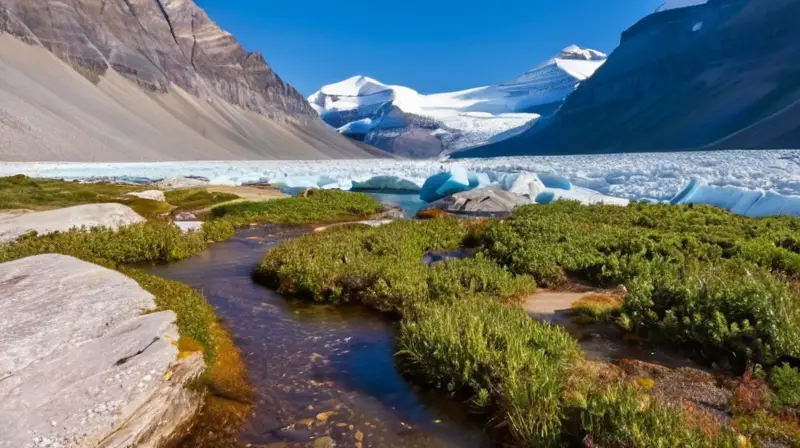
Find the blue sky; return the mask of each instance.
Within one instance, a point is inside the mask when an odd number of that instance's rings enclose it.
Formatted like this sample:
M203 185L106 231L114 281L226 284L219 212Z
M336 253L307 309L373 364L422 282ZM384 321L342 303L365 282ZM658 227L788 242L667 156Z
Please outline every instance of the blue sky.
M424 93L457 90L504 81L525 71L571 44L610 52L618 43L620 33L645 15L654 11L664 0L504 0L486 1L418 0L388 1L284 0L280 1L250 0L195 0L221 27L233 33L248 50L259 50L281 77L307 95L324 85L358 74L370 76L385 83L405 85Z

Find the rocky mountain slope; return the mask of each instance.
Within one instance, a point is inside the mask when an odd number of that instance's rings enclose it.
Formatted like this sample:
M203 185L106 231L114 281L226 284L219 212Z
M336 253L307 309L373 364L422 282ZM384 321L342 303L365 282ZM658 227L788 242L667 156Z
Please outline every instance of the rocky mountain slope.
M800 53L799 0L672 0L659 11L646 17L623 33L621 44L610 56L606 64L572 94L553 118L541 121L529 131L514 138L463 153L458 156L485 156L674 150L706 148L713 149L800 148Z
M232 35L217 26L192 0L0 0L0 133L0 160L155 160L269 158L300 159L342 157L369 157L380 152L356 145L328 130L302 96L276 75L259 52L246 52Z
M527 130L540 118L550 116L574 90L577 84L589 78L605 61L606 55L597 51L571 46L562 50L559 54L508 82L460 91L425 95L405 86L387 85L366 76L356 76L334 84L326 85L309 97L309 102L325 121L345 135L393 153L411 157L433 157L504 140Z

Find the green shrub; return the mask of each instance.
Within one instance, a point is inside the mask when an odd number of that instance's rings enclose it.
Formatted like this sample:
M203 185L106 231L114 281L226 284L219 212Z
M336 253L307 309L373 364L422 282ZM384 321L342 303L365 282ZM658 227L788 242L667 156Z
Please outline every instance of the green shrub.
M164 192L168 203L176 207L174 212L199 210L205 208L218 204L234 200L239 199L239 196L230 193L210 192L204 188L190 188L186 189L177 189Z
M511 307L486 299L468 299L450 304L433 304L419 309L417 313L403 320L398 341L398 354L405 369L436 387L452 393L469 393L473 395L473 403L492 403L497 418L507 421L514 438L525 446L556 446L560 437L562 420L564 416L561 400L570 370L581 356L577 343L562 328L536 322L519 308Z
M794 368L787 364L783 365L772 369L769 376L769 381L775 394L775 399L778 405L785 407L796 408L800 407L800 369Z
M381 205L376 201L366 194L345 192L336 190L309 190L302 196L278 199L260 202L243 202L215 207L212 211L212 215L215 219L224 218L229 220L238 227L249 223L264 222L291 224L317 223L343 220L355 218L364 218L377 213L381 210Z
M735 360L742 366L749 361L769 363L782 356L798 357L800 338L796 324L800 316L800 304L787 283L776 278L758 267L729 262L716 265L695 263L680 267L663 262L654 264L652 271L631 281L622 311L630 329L678 344L698 347L707 355Z
M223 219L207 221L202 224L202 233L206 241L211 241L220 242L225 241L235 236L236 232L236 228L230 221Z
M106 228L76 229L65 232L38 236L34 234L28 235L13 243L0 245L0 262L46 253L57 253L112 267L123 264L129 264L153 262L168 262L186 258L206 249L206 243L200 231L185 234L174 224L164 221L150 221L121 228L115 231Z
M455 219L426 221L400 221L376 228L356 227L343 227L308 235L282 244L268 253L254 274L257 280L286 294L302 296L318 301L363 303L381 311L403 313L417 304L429 301L453 301L466 296L483 295L510 301L517 299L533 291L534 285L528 278L515 276L480 255L474 259L454 260L437 263L430 267L424 263L423 258L429 250L457 250L466 235L465 227Z
M593 446L649 448L648 447L704 447L711 448L748 446L736 434L726 428L720 428L712 416L711 422L691 421L684 409L667 406L633 386L613 384L592 389L586 398L586 405L579 410L582 431L591 441Z
M800 318L797 293L790 289L786 280L800 277L800 219L785 217L754 219L737 216L713 207L635 204L625 207L598 205L585 206L561 201L550 205L519 207L509 219L490 221L477 236L480 248L488 256L515 273L531 275L541 286L558 286L569 280L579 280L599 286L627 285L631 293L626 298L619 321L625 327L658 339L700 348L708 355L731 358L742 367L748 361L769 363L782 356L797 357L800 353L800 330L790 323Z

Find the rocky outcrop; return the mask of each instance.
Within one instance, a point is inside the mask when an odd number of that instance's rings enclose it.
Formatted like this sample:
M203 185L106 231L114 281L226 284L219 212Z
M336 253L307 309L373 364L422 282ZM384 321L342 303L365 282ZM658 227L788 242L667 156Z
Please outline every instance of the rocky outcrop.
M553 118L541 121L526 133L506 141L470 151L463 156L487 156L697 149L800 148L800 48L800 28L796 25L800 12L800 0L709 0L706 4L657 12L645 18L623 33L621 43L601 68L572 94Z
M61 58L98 77L103 75L111 68L149 89L164 93L172 83L201 98L219 97L232 104L278 119L298 119L314 116L314 112L301 95L277 76L259 52L246 52L231 34L221 29L191 0L0 0L0 28L25 39L37 41Z
M146 190L148 191L134 192L129 193L125 196L130 196L153 201L162 202L166 202L166 197L163 191L157 190Z
M472 190L451 195L437 201L432 204L433 208L440 209L452 213L456 213L486 216L500 216L510 214L516 207L532 203L531 199L520 194L506 191L496 186L491 186Z
M74 228L83 228L102 227L114 229L124 226L144 222L144 218L125 205L113 203L106 204L90 204L40 212L17 214L0 215L0 243L12 241L30 232L35 232L40 235L58 232L64 232Z
M0 447L77 447L92 446L115 447L157 447L197 412L202 400L200 395L185 388L183 384L203 373L204 364L200 354L178 359L176 317L172 311L144 314L155 307L154 299L134 281L117 272L62 255L47 254L0 264L0 315L0 397Z
M245 51L231 34L219 28L193 1L189 0L0 0L0 123L0 161L132 161L193 160L365 158L384 155L379 151L349 141L326 127L303 97L271 69L261 54Z

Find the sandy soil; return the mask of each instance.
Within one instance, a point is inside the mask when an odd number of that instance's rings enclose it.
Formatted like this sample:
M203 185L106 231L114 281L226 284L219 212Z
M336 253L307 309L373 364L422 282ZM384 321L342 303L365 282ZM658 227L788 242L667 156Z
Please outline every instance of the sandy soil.
M28 45L8 35L0 35L0 161L119 161L124 162L186 160L290 159L369 158L370 153L329 129L319 120L303 127L275 122L260 115L232 106L219 98L198 99L174 86L167 95L147 92L113 71L104 76L96 86L42 47Z

